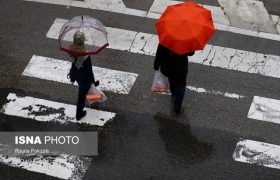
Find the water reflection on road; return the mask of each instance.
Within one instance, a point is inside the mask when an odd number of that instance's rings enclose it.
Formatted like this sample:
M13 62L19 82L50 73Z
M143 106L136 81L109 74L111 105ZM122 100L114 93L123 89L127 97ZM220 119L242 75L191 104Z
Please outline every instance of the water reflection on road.
M188 164L193 163L201 162L207 158L211 153L213 149L212 145L204 142L199 141L196 137L191 134L191 126L188 124L183 124L178 122L174 119L165 118L156 116L153 117L156 121L159 127L159 133L161 137L164 142L166 151L170 154L171 158L181 162L188 163Z

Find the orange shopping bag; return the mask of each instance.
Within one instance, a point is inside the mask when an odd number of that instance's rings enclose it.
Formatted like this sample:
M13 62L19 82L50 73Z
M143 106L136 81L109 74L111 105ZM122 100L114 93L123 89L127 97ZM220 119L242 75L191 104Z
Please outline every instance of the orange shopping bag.
M107 100L107 98L104 93L103 93L99 87L96 87L92 84L86 96L86 100L90 103L88 104L91 104L95 102L103 102Z

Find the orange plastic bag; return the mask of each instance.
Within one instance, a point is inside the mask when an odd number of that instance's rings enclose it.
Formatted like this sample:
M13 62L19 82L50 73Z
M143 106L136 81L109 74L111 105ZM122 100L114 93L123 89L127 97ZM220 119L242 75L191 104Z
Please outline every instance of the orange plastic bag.
M89 90L86 96L86 100L87 100L89 104L91 104L95 102L103 102L107 100L107 98L104 93L103 93L99 87L94 87L96 86L92 85Z
M101 100L102 96L102 94L98 93L94 93L96 94L92 94L86 95L86 100L91 101L97 101Z
M165 93L169 92L169 82L167 77L163 75L160 71L156 71L155 74L153 82L151 89L152 92L167 92Z

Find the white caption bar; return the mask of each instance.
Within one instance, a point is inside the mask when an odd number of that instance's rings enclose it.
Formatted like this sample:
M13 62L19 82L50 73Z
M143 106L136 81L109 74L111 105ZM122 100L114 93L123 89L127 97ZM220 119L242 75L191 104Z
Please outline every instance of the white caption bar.
M280 78L280 56L271 55L252 52L217 46L210 45L206 45L203 51L197 51L195 55L190 57L189 60L191 62L214 67L218 67L226 69L239 71L249 73L259 74L265 76ZM158 39L157 35L131 31L120 29L107 27L108 32L109 48L119 50L125 50L129 52L155 56L156 51L158 43ZM58 39L59 31L63 25L67 20L57 18L54 22L47 34L48 38Z
M233 159L236 161L253 164L255 164L267 167L272 168L280 169L280 146L261 142L249 140L242 140L237 143L235 150L233 154Z
M62 155L55 157L42 157L38 156L28 157L9 157L2 155L0 155L0 163L1 163L14 167L21 168L26 170L44 174L55 177L63 179L74 180L82 180L90 164L91 159L87 158L70 155Z
M254 98L248 113L248 118L258 120L265 121L269 122L276 123L280 124L280 100L271 99L257 96L254 96Z
M76 106L72 105L55 102L26 96L27 97L20 97L13 93L10 93L7 98L7 103L3 105L2 109L0 109L0 112L5 113L3 114L9 115L32 119L34 120L46 122L50 121L54 121L63 124L70 122L77 123L85 123L91 125L104 126L105 123L112 119L117 115L114 113L102 111L86 108L88 114L84 118L79 121L77 121L75 117L76 113Z
M64 83L71 84L70 80L66 78L71 66L71 62L50 58L39 56L33 55L29 63L24 71L22 75L32 77L48 80ZM128 94L137 78L138 74L126 72L97 67L93 66L93 70L95 79L100 81L100 86L103 90L123 94Z

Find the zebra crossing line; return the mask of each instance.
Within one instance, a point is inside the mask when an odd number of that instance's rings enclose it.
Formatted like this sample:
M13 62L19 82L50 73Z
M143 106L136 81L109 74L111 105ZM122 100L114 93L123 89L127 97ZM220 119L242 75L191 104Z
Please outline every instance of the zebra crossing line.
M1 112L7 115L16 116L44 122L53 121L63 124L71 122L74 123L79 123L79 124L83 123L91 125L103 126L108 121L112 120L116 115L115 113L108 112L97 110L86 108L88 115L79 121L76 120L75 115L76 110L76 106L72 105L55 102L47 100L30 97L26 96L27 97L21 97L11 92L7 97L7 103L2 106Z
M213 67L217 67L232 70L263 75L264 76L280 78L280 56L258 53L235 49L211 45L206 45L203 51L197 51L194 56L189 57L189 61L191 62ZM108 33L108 37L109 45L107 48L118 50L124 50L129 52L148 55L155 56L156 51L158 43L157 35L120 29L117 28L107 27ZM53 24L50 28L46 35L49 38L58 39L59 32L62 26L68 20L56 18Z
M135 9L127 8L123 2L122 0L113 0L115 1L109 0L101 0L103 1L97 0L87 0L83 1L69 0L59 0L61 1L53 0L24 0L27 1L43 3L59 5L64 5L68 7L72 7L87 8L97 10L101 10L110 12L121 13L123 14L136 16L145 17L145 16L147 12L145 11Z
M29 63L22 74L22 75L40 79L53 81L68 84L72 84L67 78L67 74L69 70L71 64L70 62L56 59L39 56L33 55ZM106 91L110 91L116 93L124 94L128 94L133 86L137 78L138 74L131 73L119 71L103 68L93 66L93 71L95 75L96 79L99 79L101 88ZM219 95L230 98L239 99L245 98L244 96L233 93L224 92L216 91L210 91L203 88L199 88L192 86L187 86L188 90L194 91L198 93L210 94ZM75 82L74 85L78 85Z
M182 3L182 1L164 0L154 0L149 11L144 11L135 9L127 8L122 0L117 0L112 2L108 0L102 1L92 0L88 0L84 2L79 1L67 0L58 1L54 0L24 0L28 1L44 3L52 4L69 6L99 10L118 13L135 16L150 18L154 19L158 19L164 11L168 5L170 5ZM277 33L260 32L257 30L244 29L232 26L229 18L225 15L225 11L222 7L218 7L206 5L202 5L207 9L211 11L213 18L215 29L222 31L226 31L239 34L251 36L261 38L273 40L280 41L280 25L279 21L280 17L275 15L270 15L272 22L275 27L275 31L277 31Z
M71 62L45 57L33 55L29 63L24 71L21 75L32 77L48 80L55 81L61 83L71 84L70 80L66 78L71 66ZM123 94L129 94L132 87L138 76L138 74L120 71L93 66L93 71L95 76L100 82L100 86L103 90ZM77 83L74 84L77 85Z
M280 100L278 100L267 98L256 96L255 96L250 107L248 114L248 118L258 120L263 121L280 124Z
M237 144L233 154L233 159L240 162L259 165L266 167L280 169L280 146L262 142L250 140L244 139L246 140L240 140Z
M14 167L44 174L62 179L75 180L82 180L86 172L86 171L90 165L91 159L89 158L70 155L63 154L56 157L51 156L47 157L39 156L34 156L22 157L10 156L8 157L0 154L0 163L1 163Z

